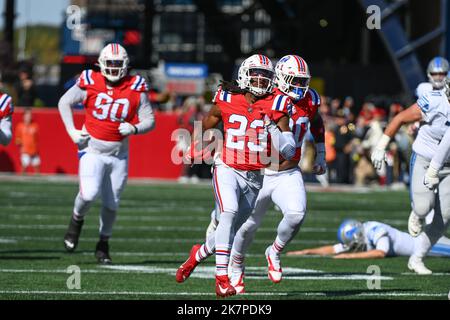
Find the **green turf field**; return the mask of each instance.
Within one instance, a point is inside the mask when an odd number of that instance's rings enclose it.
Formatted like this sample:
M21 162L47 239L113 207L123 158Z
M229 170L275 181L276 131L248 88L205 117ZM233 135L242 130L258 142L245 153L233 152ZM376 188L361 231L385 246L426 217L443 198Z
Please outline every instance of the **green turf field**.
M182 284L176 283L174 275L177 268L186 258L191 246L203 240L213 202L210 186L166 185L129 185L124 192L114 235L111 241L111 255L115 264L109 268L97 266L93 253L97 237L99 205L94 206L89 213L77 252L73 254L65 254L62 241L71 212L77 184L65 182L0 182L0 299L216 299L214 291L214 259L211 259L196 270L189 280ZM247 294L230 299L446 299L450 288L450 258L428 258L425 264L435 272L432 276L418 276L410 273L406 266L407 258L401 257L378 260L337 260L315 257L300 258L283 256L284 280L275 286L267 279L264 249L275 237L275 228L282 214L271 209L258 233L247 260L246 285ZM409 198L406 191L364 193L337 193L309 192L308 197L308 215L303 227L288 249L293 250L335 242L336 229L342 218L349 217L381 221L406 231L409 212ZM81 290L70 290L67 286L68 277L67 268L75 264L81 269ZM378 265L381 271L381 290L368 290L367 281L374 283L367 270L370 265Z

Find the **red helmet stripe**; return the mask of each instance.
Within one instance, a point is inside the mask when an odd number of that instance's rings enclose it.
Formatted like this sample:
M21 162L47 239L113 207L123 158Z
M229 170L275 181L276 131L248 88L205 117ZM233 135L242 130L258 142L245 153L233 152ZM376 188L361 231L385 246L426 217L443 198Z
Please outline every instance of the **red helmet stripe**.
M301 57L295 56L294 56L299 64L299 68L301 72L306 72L305 62L304 61Z

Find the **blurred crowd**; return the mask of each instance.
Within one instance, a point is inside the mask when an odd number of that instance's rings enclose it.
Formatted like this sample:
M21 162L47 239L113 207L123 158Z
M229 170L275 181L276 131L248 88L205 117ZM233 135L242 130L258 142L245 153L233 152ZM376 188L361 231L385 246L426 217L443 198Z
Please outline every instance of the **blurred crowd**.
M325 185L331 183L365 185L403 185L409 183L409 161L413 139L419 124L403 127L389 146L387 166L381 170L375 170L370 161L370 155L383 133L384 125L407 106L398 102L381 102L368 99L360 105L356 105L353 97L337 98L322 96L320 109L325 125L326 158L328 166L327 176L320 182ZM175 114L178 119L179 126L192 132L194 128L194 121L200 120L210 109L213 92L208 92L203 96L185 96L166 91L157 91L150 89L149 97L153 107L156 111ZM12 88L2 89L15 97L15 105L27 107L40 105L30 70L23 68L18 73L18 77ZM314 155L314 149L311 142L311 137L307 135L305 140L301 165L306 181L316 181L316 177L311 174ZM196 182L210 177L209 167L205 165L196 165L184 168L180 182ZM77 75L66 83L65 90L76 83ZM179 143L179 150L187 149L187 145Z
M320 182L325 185L329 183L364 185L383 185L402 186L409 183L409 161L411 153L411 147L418 128L418 124L402 127L389 147L387 159L387 166L378 171L374 169L370 160L370 155L381 137L387 123L407 106L398 102L385 102L381 103L368 100L358 107L352 97L341 99L322 96L320 110L325 126L326 161L327 159L328 170L326 178ZM178 114L180 126L192 132L194 121L200 120L210 107L209 101L203 97L188 97L179 104L175 104L171 111ZM316 181L316 177L312 176L312 168L314 160L314 150L311 140L311 136L307 134L304 145L302 159L300 165L307 181ZM186 169L179 181L186 182L196 182L200 178L209 177L209 170L200 165ZM180 145L180 150L188 147Z
M382 135L386 124L396 115L407 107L397 102L390 102L379 105L374 101L366 100L359 108L355 103L354 99L350 96L343 99L326 97L323 96L321 100L320 112L324 120L325 130L326 157L328 168L328 181L332 183L364 185L376 184L383 185L401 185L409 183L409 161L413 140L418 128L418 124L402 127L389 147L386 167L378 171L374 169L370 160L370 156ZM313 152L304 152L302 167L305 172L310 171L307 164L313 162ZM306 143L304 148L312 148Z

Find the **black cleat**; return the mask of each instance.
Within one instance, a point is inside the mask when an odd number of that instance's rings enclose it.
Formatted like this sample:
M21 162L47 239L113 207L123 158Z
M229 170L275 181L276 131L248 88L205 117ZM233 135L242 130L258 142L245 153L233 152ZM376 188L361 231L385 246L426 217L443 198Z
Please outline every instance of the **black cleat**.
M74 220L72 216L67 232L64 237L64 244L65 248L68 252L72 252L76 249L81 232L84 221L85 220L78 221Z
M108 241L104 241L100 240L97 244L96 246L95 257L96 257L99 264L108 265L113 263L109 254L109 245Z

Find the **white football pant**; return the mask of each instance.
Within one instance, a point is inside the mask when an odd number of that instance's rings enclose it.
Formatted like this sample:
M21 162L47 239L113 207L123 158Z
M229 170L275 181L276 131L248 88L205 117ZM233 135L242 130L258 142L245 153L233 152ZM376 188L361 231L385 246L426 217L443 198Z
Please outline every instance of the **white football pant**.
M83 217L87 212L92 204L100 194L102 201L102 208L100 218L100 235L108 237L112 236L112 228L116 218L116 212L118 208L121 194L126 184L128 175L128 156L113 156L91 153L85 153L81 158L79 162L79 183L80 185L79 192L75 201L74 213L78 216Z
M450 218L450 174L447 173L441 177L437 190L430 190L423 184L423 180L430 161L414 153L413 154L411 160L411 194L413 210L420 218L425 218L430 211L434 209L434 213L432 222L426 225L423 232L416 238L420 239L415 247L413 255L421 258L425 257L431 248L445 232L448 226ZM441 170L449 173L450 167L446 166Z
M283 218L279 224L277 230L277 237L276 241L281 247L281 251L284 247L297 233L304 219L306 208L306 193L301 172L299 168L294 168L289 170L279 172L264 176L263 186L257 198L254 210L247 220L238 231L235 237L232 250L233 259L237 256L237 260L242 262L245 255L253 239L255 233L262 221L272 201L280 208L283 214Z

